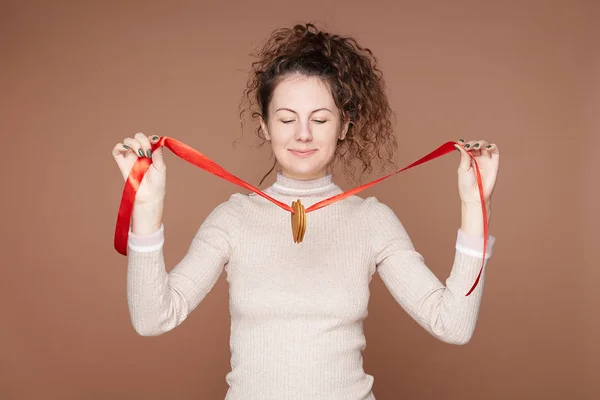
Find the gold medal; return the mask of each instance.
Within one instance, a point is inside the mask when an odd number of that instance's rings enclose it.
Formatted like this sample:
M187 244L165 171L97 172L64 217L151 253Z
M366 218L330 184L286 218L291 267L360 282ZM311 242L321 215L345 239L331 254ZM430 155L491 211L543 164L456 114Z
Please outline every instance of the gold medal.
M301 215L302 217L301 221L302 223L300 231L300 234L299 243L302 242L305 235L306 229L306 214L304 206L298 201L299 206Z
M304 206L301 204L300 199L296 201L292 202L292 208L294 212L291 216L292 233L294 242L299 244L303 240L306 229L306 214Z

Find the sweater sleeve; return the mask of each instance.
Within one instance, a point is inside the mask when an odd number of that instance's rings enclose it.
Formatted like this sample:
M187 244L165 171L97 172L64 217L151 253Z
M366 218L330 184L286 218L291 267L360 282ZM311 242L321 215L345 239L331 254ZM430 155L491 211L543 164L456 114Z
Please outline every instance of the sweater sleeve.
M378 273L395 300L415 321L435 337L444 342L457 345L466 344L471 338L474 332L480 306L485 275L485 267L477 287L470 295L466 296L476 279L483 261L483 238L472 237L459 230L457 234L456 249L451 272L444 285L425 264L423 256L416 251L405 229L393 211L387 206L373 199L370 222L373 230L377 234L372 235ZM495 238L490 235L486 252L485 266L491 256Z
M243 195L235 194L227 201L216 207L202 223L193 238L185 256L167 273L163 254L164 234L164 225L154 234L139 236L129 232L128 253L127 295L131 321L136 332L143 336L157 336L172 330L183 322L211 290L222 272L239 237L239 225L242 219Z

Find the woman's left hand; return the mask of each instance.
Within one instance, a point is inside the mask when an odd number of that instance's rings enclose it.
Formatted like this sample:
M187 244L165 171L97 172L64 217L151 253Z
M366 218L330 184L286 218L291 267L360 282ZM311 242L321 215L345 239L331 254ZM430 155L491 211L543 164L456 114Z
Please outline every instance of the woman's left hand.
M461 158L458 170L458 181L459 193L462 203L466 205L476 204L481 208L481 200L478 187L477 180L476 168L472 159L468 153L472 154L477 162L481 176L484 199L486 206L490 206L491 198L496 182L499 165L499 160L500 154L497 144L491 144L484 140L470 141L466 141L459 139L458 141L459 145L454 145L461 152Z

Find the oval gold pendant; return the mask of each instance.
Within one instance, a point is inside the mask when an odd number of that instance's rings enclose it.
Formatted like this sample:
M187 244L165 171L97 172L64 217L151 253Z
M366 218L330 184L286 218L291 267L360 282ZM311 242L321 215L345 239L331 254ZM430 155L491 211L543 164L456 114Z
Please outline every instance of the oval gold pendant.
M306 230L306 213L304 207L299 200L292 202L292 208L294 212L291 216L292 233L294 242L297 243L301 243L304 237Z

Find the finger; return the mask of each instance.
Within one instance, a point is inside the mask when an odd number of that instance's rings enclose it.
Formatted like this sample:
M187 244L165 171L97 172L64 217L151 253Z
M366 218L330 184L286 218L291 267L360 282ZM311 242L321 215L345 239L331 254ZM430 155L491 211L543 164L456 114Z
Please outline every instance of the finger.
M486 149L490 154L490 158L494 159L498 159L500 155L500 153L499 149L497 145L493 143L486 145Z
M158 146L152 153L152 160L153 166L159 170L160 171L164 172L166 167L164 162L163 155L163 146ZM149 137L148 138L150 142L150 143L154 144L158 142L160 138L159 136L154 135Z
M134 154L138 157L144 157L145 155L143 148L142 150L142 145L140 144L138 140L131 138L125 138L123 142L124 144L128 146L132 149Z
M477 142L478 141L472 140L465 142L464 147L466 150L466 151L474 153L472 154L474 155L478 155L478 149L474 147Z
M472 141L464 141L463 143L463 147L466 149L464 150L471 151L472 149L473 144L474 146L475 141L471 140Z
M156 135L150 135L147 137L150 143L153 144L157 143L159 141L160 137Z
M478 156L483 155L485 150L485 148L488 144L488 142L484 140L478 140L473 144L472 149L473 155Z
M148 135L147 138L150 144L151 149L158 141L159 141L160 137L156 135ZM153 151L152 151L151 155L152 159L155 155L156 153L160 148L160 155L162 155L162 146L159 147L158 147Z
M131 147L122 143L118 143L113 147L112 154L119 168L123 178L126 180L130 171L131 167L137 158L136 155Z
M454 143L458 143L453 146L459 151L460 154L461 152L461 148L463 148L465 144L466 143L464 139L460 138Z
M473 146L474 149L481 150L485 148L488 144L488 142L484 140L479 140L475 142Z
M121 156L125 156L132 151L130 147L121 143L117 143L113 148L111 153L114 158Z
M474 145L478 150L480 155L485 157L489 157L489 153L487 150L488 142L484 140L480 140Z
M499 149L497 145L494 143L490 143L486 145L486 150L491 153L499 153Z
M464 147L459 144L460 145L455 145L455 148L460 152L461 156L460 162L458 168L459 171L468 171L471 167L471 157Z
M140 143L143 153L146 157L152 158L151 149L151 144L147 136L140 132L135 134L134 138Z

